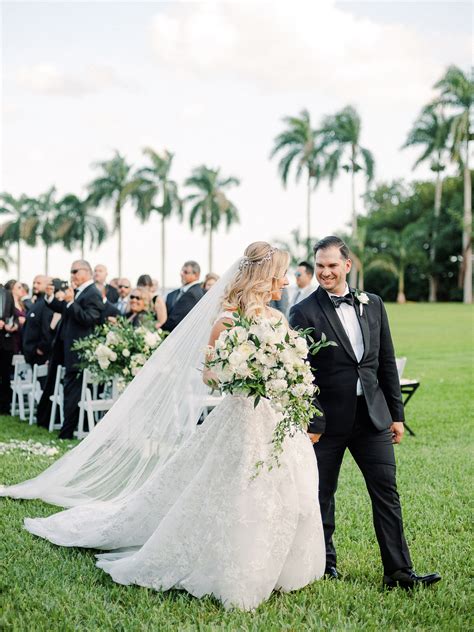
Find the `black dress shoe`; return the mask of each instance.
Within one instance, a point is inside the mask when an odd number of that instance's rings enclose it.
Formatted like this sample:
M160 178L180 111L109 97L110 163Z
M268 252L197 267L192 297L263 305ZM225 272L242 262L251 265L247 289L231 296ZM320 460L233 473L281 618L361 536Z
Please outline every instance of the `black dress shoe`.
M384 575L383 580L383 584L384 588L391 589L398 587L406 590L410 590L417 586L429 586L441 580L441 576L437 573L435 573L419 576L411 569L402 569L404 570L399 570L390 575Z
M335 566L326 566L325 570L324 575L325 578L335 580L339 579L338 571L337 570Z

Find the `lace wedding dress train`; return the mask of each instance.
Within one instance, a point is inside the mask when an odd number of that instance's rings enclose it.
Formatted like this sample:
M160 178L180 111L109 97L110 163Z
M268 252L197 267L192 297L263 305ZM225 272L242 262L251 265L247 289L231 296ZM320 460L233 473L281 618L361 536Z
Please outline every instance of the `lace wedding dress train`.
M270 461L272 433L278 418L267 400L262 400L254 409L253 400L242 396L228 396L213 410L204 423L164 465L158 469L142 488L124 501L101 501L80 505L45 518L25 519L25 526L30 532L59 545L85 547L108 551L99 555L97 565L109 574L115 582L150 587L158 590L183 589L197 597L213 593L225 606L251 610L268 598L274 589L289 591L298 589L321 577L325 567L325 547L318 498L318 474L316 461L310 440L301 432L285 440L279 466L269 470L265 467L252 479L257 461Z

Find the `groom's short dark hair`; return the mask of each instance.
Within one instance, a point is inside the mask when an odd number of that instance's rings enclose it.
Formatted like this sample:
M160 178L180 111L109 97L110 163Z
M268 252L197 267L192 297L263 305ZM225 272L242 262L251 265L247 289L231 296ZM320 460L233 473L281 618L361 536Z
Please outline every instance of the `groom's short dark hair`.
M336 236L327 236L322 239L314 245L313 250L314 257L319 250L324 250L331 247L336 247L340 250L341 255L345 260L349 259L349 250L346 244L343 240Z

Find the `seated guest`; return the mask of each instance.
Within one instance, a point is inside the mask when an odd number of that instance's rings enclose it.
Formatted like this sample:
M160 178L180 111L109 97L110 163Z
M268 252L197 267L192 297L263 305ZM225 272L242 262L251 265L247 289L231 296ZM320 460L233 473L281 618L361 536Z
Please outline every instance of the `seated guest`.
M22 330L26 320L26 309L22 302L22 298L26 295L22 283L15 280L10 280L5 284L5 288L11 292L14 300L14 319L18 326L15 331L11 333L13 341L13 350L14 354L22 353L22 341L21 343Z
M163 326L164 330L170 332L179 324L203 296L204 292L199 280L200 276L200 267L198 263L194 261L186 261L181 270L181 288L173 291L168 294L166 298L166 305L168 316L166 321Z
M116 303L118 299L118 290L114 287L106 283L108 272L107 267L102 264L97 264L94 269L93 278L94 282L99 283L105 285L106 289L106 296L108 300L112 303Z
M149 293L150 299L150 311L153 311L156 318L156 327L160 329L167 319L167 310L165 302L162 297L158 293L158 280L150 278L150 275L144 274L139 276L137 283L137 287L146 289Z
M119 297L115 305L119 311L121 315L125 315L129 310L129 296L131 288L131 284L128 278L119 278L117 287L118 291Z
M145 321L150 319L150 296L148 291L143 287L137 287L131 291L129 298L129 306L130 310L126 315L127 320L135 327L142 325Z
M31 299L31 305L27 312L22 334L23 353L26 361L31 365L37 364L42 365L48 360L51 350L54 333L54 328L51 328L51 323L53 319L54 313L46 306L44 298L47 285L51 282L50 278L43 275L37 275L33 282L33 295Z
M204 292L206 292L216 283L220 276L214 273L210 272L211 273L206 274L204 281L202 285Z
M116 305L112 304L107 298L107 292L105 284L103 284L96 282L95 285L98 290L101 294L104 305L104 310L102 313L100 325L108 322L116 322L117 317L122 315Z

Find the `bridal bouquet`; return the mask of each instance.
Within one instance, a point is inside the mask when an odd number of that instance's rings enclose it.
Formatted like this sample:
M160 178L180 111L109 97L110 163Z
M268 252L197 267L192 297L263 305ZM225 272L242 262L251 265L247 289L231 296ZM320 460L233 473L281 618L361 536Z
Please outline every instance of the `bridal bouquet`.
M161 330L152 329L142 326L135 328L127 321L119 319L116 324L107 323L96 328L93 334L76 341L72 348L77 351L80 359L79 366L90 370L96 382L106 382L118 377L125 384L132 380L155 350L161 343L167 334Z
M226 329L221 333L214 346L208 348L205 365L216 377L211 382L212 387L224 393L235 394L244 394L254 399L254 406L257 406L261 398L267 398L272 406L279 413L279 420L275 428L273 438L273 455L277 463L285 437L292 436L298 431L307 431L308 424L315 415L320 417L321 413L313 404L313 397L318 389L313 383L313 375L306 355L316 353L322 348L336 343L327 340L323 333L319 341L315 342L311 336L312 329L301 331L290 330L281 318L247 318L238 313L233 313L234 323L226 325ZM258 462L257 470L264 464ZM307 339L312 343L308 347Z

